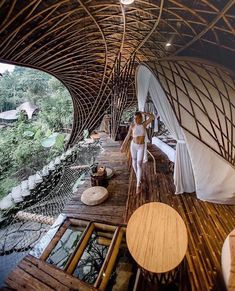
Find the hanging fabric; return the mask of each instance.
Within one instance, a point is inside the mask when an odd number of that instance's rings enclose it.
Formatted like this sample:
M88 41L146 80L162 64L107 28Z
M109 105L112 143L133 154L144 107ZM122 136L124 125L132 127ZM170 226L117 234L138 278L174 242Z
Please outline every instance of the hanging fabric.
M185 141L184 135L182 130L168 101L163 90L154 76L152 76L149 83L149 92L162 120L168 129L175 140L177 140L175 161L174 174L174 181L176 189L176 194L184 193L185 192L190 193L195 191L195 184L193 171L190 158Z
M147 97L148 92L150 93L153 103L159 114L162 120L172 135L175 140L177 140L175 160L174 175L174 182L176 190L175 194L185 193L183 192L190 193L195 191L195 184L193 171L190 157L187 148L182 130L168 101L163 90L157 80L150 71L147 67L141 66L141 74L137 72L136 82L137 80L137 94L139 110L142 111L144 108ZM148 160L147 159L147 142L145 142L145 152L144 161Z

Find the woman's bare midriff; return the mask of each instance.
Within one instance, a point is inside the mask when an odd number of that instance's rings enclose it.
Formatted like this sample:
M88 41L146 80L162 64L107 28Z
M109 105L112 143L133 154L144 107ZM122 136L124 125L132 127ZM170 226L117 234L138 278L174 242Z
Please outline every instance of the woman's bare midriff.
M145 142L145 136L136 136L138 137L133 137L133 142L137 144L144 144Z

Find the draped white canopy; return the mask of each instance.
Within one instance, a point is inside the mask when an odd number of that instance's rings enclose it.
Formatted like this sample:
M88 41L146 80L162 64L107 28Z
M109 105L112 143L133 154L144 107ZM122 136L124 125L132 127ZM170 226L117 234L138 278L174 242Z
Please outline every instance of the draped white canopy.
M176 189L176 194L187 192L194 192L195 190L194 176L193 173L190 159L182 130L168 101L162 88L157 80L151 72L146 66L140 65L137 70L136 81L137 94L139 110L143 111L145 104L148 92L150 93L153 102L162 120L172 135L177 141L176 150L174 173L174 181Z
M187 131L181 127L163 89L164 85L160 83L151 69L145 64L140 64L137 69L136 74L136 86L139 110L143 110L145 105L148 92L162 120L172 135L177 141L174 174L174 181L176 189L176 193L192 192L196 191L197 197L202 200L219 203L224 203L235 204L235 171L233 167L198 139ZM193 118L188 115L187 124L193 123Z

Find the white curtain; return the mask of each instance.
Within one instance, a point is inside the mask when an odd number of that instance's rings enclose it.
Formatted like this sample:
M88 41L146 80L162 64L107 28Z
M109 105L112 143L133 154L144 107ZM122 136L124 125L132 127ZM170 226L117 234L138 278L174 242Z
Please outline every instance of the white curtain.
M148 68L144 66L140 66L138 69L138 73L136 75L137 92L138 98L138 107L140 111L144 111L146 101L149 87L149 83L151 76L152 73L151 72Z
M174 181L176 188L176 193L191 192L195 191L198 198L202 200L216 203L235 204L235 169L226 161L195 137L181 128L179 124L164 92L158 81L146 65L141 65L137 68L136 79L137 97L140 110L143 110L148 92L149 92L156 107L163 121L168 128L174 138L178 141L176 150L175 161ZM193 124L193 120L187 117L186 121L189 126Z
M176 118L174 113L164 92L156 78L152 75L150 79L149 86L149 92L162 120L170 132L173 138L177 140L175 161L174 174L174 182L176 189L176 194L178 194L186 192L190 193L195 191L195 184L193 171L190 157L187 148L183 132Z
M154 112L154 119L155 117L154 122L154 132L158 132L159 128L158 119L159 118L159 114L156 112Z
M162 120L173 136L177 141L175 162L174 175L174 182L176 189L176 194L178 194L186 192L190 193L195 191L195 184L193 172L190 158L188 152L183 133L181 128L169 103L162 88L157 80L148 68L144 66L140 66L137 71L136 78L137 93L138 103L139 110L143 111L147 96L148 92L150 93L151 97L156 108ZM146 154L144 159L146 161Z
M235 204L235 170L230 164L192 135L186 131L184 131L185 137L187 142L189 153L191 157L195 180L197 197L202 200L211 202L216 203L231 204Z

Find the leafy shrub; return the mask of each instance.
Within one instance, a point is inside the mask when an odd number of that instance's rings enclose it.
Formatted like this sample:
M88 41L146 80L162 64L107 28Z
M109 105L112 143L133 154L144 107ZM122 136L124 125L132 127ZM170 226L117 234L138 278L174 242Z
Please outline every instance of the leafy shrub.
M7 194L15 186L20 183L20 180L25 178L39 170L46 164L63 152L66 132L72 127L72 105L71 98L67 90L61 82L46 73L30 69L15 67L13 73L5 72L0 79L0 112L7 110L14 109L25 101L31 101L39 107L39 111L35 117L31 120L27 119L24 114L20 113L19 119L14 123L5 128L0 128L0 198ZM55 142L48 148L44 148L41 143L43 139L47 138L58 132Z

